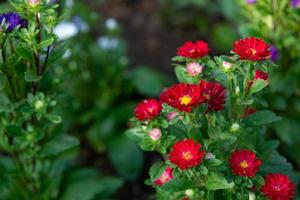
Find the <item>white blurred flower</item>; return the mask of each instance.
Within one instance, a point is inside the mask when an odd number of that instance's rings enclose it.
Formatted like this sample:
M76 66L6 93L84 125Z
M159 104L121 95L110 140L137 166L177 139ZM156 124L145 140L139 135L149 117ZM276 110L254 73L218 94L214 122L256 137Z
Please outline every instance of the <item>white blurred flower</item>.
M98 45L104 50L110 50L114 49L118 47L120 42L117 38L108 37L106 36L101 36L103 37L99 37L97 40Z
M63 22L59 24L54 28L54 32L59 38L59 40L65 40L70 38L73 37L78 34L79 31L76 25L72 22Z
M118 22L113 18L108 18L105 22L105 26L107 29L111 29L112 30L117 28L118 26Z

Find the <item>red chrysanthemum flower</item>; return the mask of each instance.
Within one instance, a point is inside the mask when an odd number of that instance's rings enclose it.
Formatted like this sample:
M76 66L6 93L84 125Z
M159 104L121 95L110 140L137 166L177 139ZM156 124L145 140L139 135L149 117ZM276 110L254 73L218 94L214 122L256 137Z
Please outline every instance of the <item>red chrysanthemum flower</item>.
M184 139L186 140L179 141L174 144L170 153L169 158L170 161L182 170L183 170L199 165L202 161L204 157L205 153L205 151L201 149L202 145L199 143L194 142L194 140L190 139Z
M254 80L260 79L264 80L268 80L269 77L268 74L260 70L256 70L255 73Z
M230 167L232 170L233 174L243 176L250 177L254 177L259 168L262 163L258 158L257 160L255 153L251 152L253 151L246 150L242 149L244 150L237 150L230 155L229 162Z
M262 192L265 196L267 198L270 200L290 200L294 198L295 194L295 187L294 183L290 180L288 176L281 174L270 174L265 177L265 183L262 187L261 190Z
M225 88L220 84L216 82L207 82L202 80L199 85L201 89L203 98L205 99L205 101L208 105L208 110L214 110L218 111L219 110L223 110L224 108L226 92Z
M270 55L269 45L264 41L261 39L253 37L249 37L251 38L247 38L236 41L233 46L233 51L237 54L239 55L241 60L248 60L252 61L267 60Z
M199 40L194 43L192 41L188 41L184 43L184 45L178 48L177 51L177 55L180 56L188 58L200 58L205 56L208 55L208 54L210 50L207 43L205 41Z
M162 92L160 96L160 100L164 103L165 103L179 110L179 111L190 112L193 108L197 106L203 102L203 98L201 98L201 90L199 86L197 85L183 83L179 83L179 84L174 85L171 87Z
M155 99L149 99L143 101L136 106L134 113L135 113L135 117L139 120L144 121L142 120L147 120L155 118L158 114L159 115L162 109L161 103L159 102Z
M161 186L170 181L173 179L173 169L171 167L167 167L164 171L154 182L156 185Z

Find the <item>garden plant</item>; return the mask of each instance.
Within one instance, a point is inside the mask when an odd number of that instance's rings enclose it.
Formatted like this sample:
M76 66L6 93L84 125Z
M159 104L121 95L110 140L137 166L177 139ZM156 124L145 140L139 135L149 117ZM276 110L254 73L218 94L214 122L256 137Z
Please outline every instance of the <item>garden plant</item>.
M300 61L299 59L300 49L299 45L300 41L299 33L300 27L300 0L290 0L270 1L266 0L256 1L240 1L240 6L243 18L240 25L239 30L242 36L254 36L263 38L271 44L271 58L279 67L271 70L270 83L270 88L264 95L271 108L281 115L284 119L272 126L273 131L282 142L282 151L299 166L300 162L300 151L299 147L300 141L300 126L299 122L300 110L300 84L299 80L300 74Z
M0 75L0 147L1 151L0 164L0 199L7 200L39 200L60 199L64 200L85 199L106 199L123 184L122 179L100 175L99 169L92 167L80 166L80 162L76 161L78 154L79 140L70 134L62 122L62 118L58 114L64 105L62 101L60 86L62 82L57 74L57 64L61 62L61 57L66 55L66 46L64 42L60 41L54 31L58 23L58 5L52 2L35 0L16 0L9 2L15 12L4 13L0 15L1 26L0 31L1 56Z
M207 43L201 40L194 42L189 41L177 49L177 56L172 59L176 74L180 83L174 85L162 91L158 99L153 98L144 100L137 105L134 112L135 116L131 121L132 128L125 133L140 145L144 151L155 151L161 154L164 161L156 163L150 168L150 177L145 183L154 187L157 192L157 199L176 200L181 199L188 200L239 199L244 200L249 199L290 200L296 198L296 188L299 178L289 163L277 151L278 141L266 139L266 125L282 119L271 111L266 109L258 110L253 109L253 105L262 105L266 104L261 94L263 90L267 90L270 82L269 72L277 68L271 60L270 45L261 39L253 37L248 37L234 42L231 56L217 56L212 58L208 55L210 50Z

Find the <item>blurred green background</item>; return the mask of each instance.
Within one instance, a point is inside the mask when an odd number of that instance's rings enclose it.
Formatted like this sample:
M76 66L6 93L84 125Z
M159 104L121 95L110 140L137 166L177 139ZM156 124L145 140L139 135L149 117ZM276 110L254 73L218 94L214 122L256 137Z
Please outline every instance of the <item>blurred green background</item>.
M157 154L144 154L135 143L128 139L124 134L136 103L144 98L158 96L161 90L175 81L170 59L176 54L176 50L184 41L202 39L208 42L212 50L212 55L227 53L231 50L233 41L242 37L251 36L261 37L273 45L276 50L274 60L279 66L272 72L270 89L265 95L267 101L258 105L257 109L269 106L278 114L283 116L283 120L269 128L269 137L281 140L280 152L287 157L297 171L300 171L300 37L300 9L292 7L288 0L262 0L254 4L248 4L244 0L107 0L67 0L59 1L61 21L55 31L60 37L60 43L66 46L64 57L54 68L53 73L48 74L49 80L54 80L53 84L59 91L59 97L58 102L63 102L57 108L56 112L62 116L63 122L60 128L78 137L81 142L79 151L69 172L72 182L77 176L78 182L68 185L65 179L63 199L71 199L74 192L83 194L80 200L94 199L95 195L102 194L101 198L110 196L116 199L153 199L154 192L142 182L148 177L147 172L152 163L160 159ZM103 179L101 190L83 182L94 176L111 175L115 179ZM6 1L2 1L1 12L9 11Z

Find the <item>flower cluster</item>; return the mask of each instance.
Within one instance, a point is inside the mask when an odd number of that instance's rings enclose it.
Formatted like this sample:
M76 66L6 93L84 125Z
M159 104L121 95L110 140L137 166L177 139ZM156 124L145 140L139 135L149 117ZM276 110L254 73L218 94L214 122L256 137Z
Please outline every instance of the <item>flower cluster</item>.
M127 132L128 136L136 140L144 150L149 151L155 150L163 154L165 160L164 164L155 165L151 168L149 184L157 188L159 193L163 193L170 196L170 199L187 199L192 200L208 198L209 193L216 190L228 190L225 194L232 199L245 199L252 195L272 200L292 200L295 194L295 185L284 172L272 173L265 170L267 163L263 162L270 156L270 151L264 151L264 144L248 142L260 139L258 125L265 125L265 115L270 115L270 111L259 111L252 106L254 100L260 98L257 93L266 87L269 82L268 70L265 66L270 64L270 47L264 40L252 37L234 41L232 53L236 54L230 57L222 56L210 59L208 55L209 50L208 45L204 41L186 42L182 47L178 48L177 55L174 60L178 62L184 62L185 67L180 63L175 70L180 83L174 85L162 91L158 100L154 99L144 100L136 106L134 121L136 126ZM169 182L173 182L177 187L174 193ZM190 189L186 186L180 189L179 184L189 185ZM273 112L274 122L278 119ZM261 174L268 174L264 178ZM168 187L163 187L166 183Z

